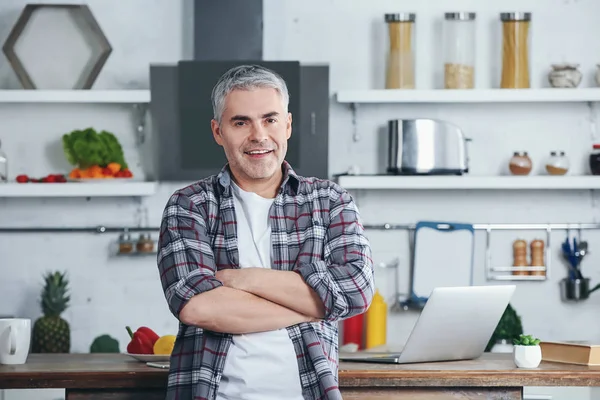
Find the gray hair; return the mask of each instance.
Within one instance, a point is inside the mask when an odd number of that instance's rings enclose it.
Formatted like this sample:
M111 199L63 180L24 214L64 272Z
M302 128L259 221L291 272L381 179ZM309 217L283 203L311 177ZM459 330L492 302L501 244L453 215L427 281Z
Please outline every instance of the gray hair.
M242 65L231 68L223 74L213 88L211 97L213 109L214 119L221 123L221 118L224 110L226 97L232 90L249 90L257 88L272 88L277 90L280 95L284 108L287 112L289 101L289 95L286 83L280 75L271 70L259 65Z

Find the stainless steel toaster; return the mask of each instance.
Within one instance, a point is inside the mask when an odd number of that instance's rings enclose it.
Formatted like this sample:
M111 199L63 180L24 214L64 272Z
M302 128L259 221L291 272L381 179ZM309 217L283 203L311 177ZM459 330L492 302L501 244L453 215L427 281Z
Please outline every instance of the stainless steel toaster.
M468 163L467 142L471 140L466 138L461 130L456 126L447 122L433 119L397 119L388 121L388 163L387 172L391 174L402 174L461 175L468 172Z

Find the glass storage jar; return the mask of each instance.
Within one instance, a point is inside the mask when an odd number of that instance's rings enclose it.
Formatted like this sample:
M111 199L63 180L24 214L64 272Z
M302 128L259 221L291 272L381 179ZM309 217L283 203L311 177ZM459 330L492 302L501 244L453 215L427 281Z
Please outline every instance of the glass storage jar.
M120 235L118 245L119 243L119 253L125 254L132 253L133 251L134 245L132 240L131 239L131 235L127 233L124 233Z
M443 29L444 51L444 89L469 89L474 88L475 71L476 35L476 26L475 22L476 14L471 12L451 12L445 14Z
M1 146L1 142L0 145L0 183L7 183L8 181L8 159L6 153L2 150Z
M415 77L414 34L414 25L416 17L414 13L394 13L392 14L385 14L385 20L388 26L389 48L387 57L386 76L386 89L415 89Z
M142 253L150 253L154 251L154 243L149 234L141 234L136 244L136 248L137 252Z
M549 175L564 175L568 172L569 168L569 161L564 151L556 152L558 151L551 151L550 156L546 162L545 169Z
M529 59L529 32L531 17L531 13L527 12L511 12L509 13L501 13L500 16L502 23L502 61L501 80L500 84L501 88L530 88Z
M600 175L600 143L598 144L593 144L593 149L590 155L589 156L589 162L590 170L592 175Z
M532 162L527 152L514 152L510 160L509 165L510 172L514 175L528 175L532 169Z

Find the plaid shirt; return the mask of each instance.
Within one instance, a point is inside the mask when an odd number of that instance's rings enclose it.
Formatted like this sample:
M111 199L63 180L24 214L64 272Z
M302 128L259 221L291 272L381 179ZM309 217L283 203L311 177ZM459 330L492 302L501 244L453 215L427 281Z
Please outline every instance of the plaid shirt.
M373 267L369 240L365 237L356 205L349 194L333 182L297 176L288 163L284 162L284 180L270 210L272 229L272 269L297 271L316 292L324 303L326 314L321 322L299 324L286 328L296 351L304 399L341 399L338 383L338 321L365 312L370 305L374 292ZM170 311L177 317L188 300L193 296L221 286L222 282L215 278L215 271L226 268L239 268L234 203L230 186L231 178L226 165L218 175L209 177L176 191L167 202L162 218L157 259L161 282ZM181 323L171 358L166 399L194 400L215 399L232 335L210 331Z

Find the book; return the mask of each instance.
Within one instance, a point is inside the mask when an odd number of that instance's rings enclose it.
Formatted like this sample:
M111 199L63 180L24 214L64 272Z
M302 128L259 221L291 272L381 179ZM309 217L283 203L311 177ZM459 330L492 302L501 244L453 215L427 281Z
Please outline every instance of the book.
M596 366L600 366L600 346L586 341L559 341L555 342L545 341L547 342L542 341L540 344L542 355L542 360L556 362L574 364Z

